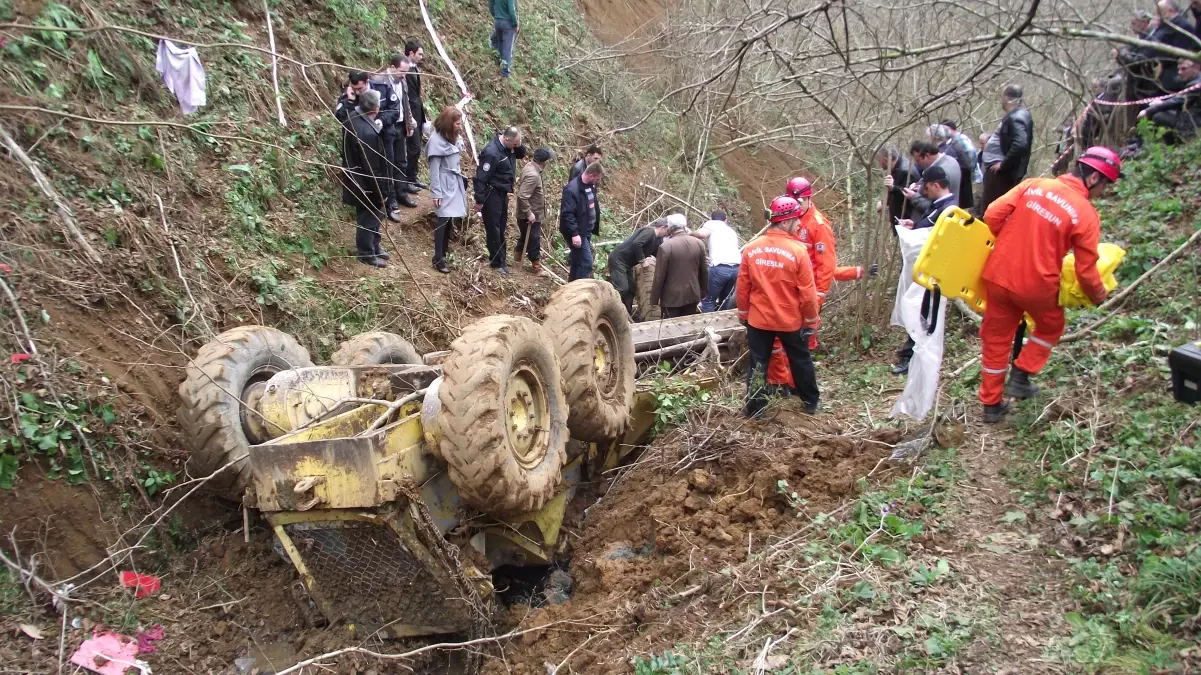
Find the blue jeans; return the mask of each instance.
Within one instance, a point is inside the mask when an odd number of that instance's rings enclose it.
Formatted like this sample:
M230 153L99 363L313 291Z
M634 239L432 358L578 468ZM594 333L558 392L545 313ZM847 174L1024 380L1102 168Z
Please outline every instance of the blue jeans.
M580 248L571 248L569 254L569 281L592 278L594 261L592 248L590 243L591 235L586 235L581 237L582 240ZM568 244L570 247L570 239L568 239Z
M739 265L722 264L713 266L709 269L707 297L702 300L701 306L702 312L712 312L718 309L729 309L736 300L734 296L734 289L739 270Z
M499 52L501 61L501 77L509 77L513 56L513 51L516 34L516 27L507 20L499 19L494 19L494 31L491 36L490 41L491 47Z

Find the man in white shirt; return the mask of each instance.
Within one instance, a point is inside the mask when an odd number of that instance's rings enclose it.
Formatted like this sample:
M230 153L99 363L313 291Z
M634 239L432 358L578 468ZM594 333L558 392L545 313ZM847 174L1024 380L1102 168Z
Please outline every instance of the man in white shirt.
M737 232L727 222L727 215L722 209L712 211L710 219L690 235L707 242L709 269L707 295L701 302L702 312L710 312L720 309L732 309L735 301L734 291L741 260L741 254Z

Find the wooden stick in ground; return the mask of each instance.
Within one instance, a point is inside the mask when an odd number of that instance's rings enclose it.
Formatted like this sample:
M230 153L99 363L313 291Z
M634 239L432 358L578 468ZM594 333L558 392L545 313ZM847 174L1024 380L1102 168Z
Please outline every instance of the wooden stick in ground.
M1191 246L1198 243L1201 238L1201 229L1198 229L1180 246L1149 270L1142 275L1119 293L1109 299L1097 309L1101 311L1110 311L1110 313L1081 330L1067 335L1060 339L1060 343L1070 343L1081 339L1086 335L1094 331L1109 320L1117 313L1117 309L1124 300L1140 285L1182 254Z
M276 46L273 29L271 13L267 4L266 0L264 0L264 11L265 11L272 61L272 77L279 123L282 126L286 126L286 120L284 115L278 81L278 56L276 52Z
M154 194L159 209L164 233L170 246L178 276L183 284L186 293L192 304L192 312L183 325L184 330L199 314L201 319L203 336L212 337L214 333L206 318L200 314L200 307L190 288L189 284L183 272L181 262L175 244L170 234L163 204L160 195Z
M77 224L71 210L62 197L54 188L47 177L2 126L0 126L0 140L9 151L11 156L28 170L38 187L54 204L58 215L69 236L93 263L101 263L102 259L100 255L87 241Z

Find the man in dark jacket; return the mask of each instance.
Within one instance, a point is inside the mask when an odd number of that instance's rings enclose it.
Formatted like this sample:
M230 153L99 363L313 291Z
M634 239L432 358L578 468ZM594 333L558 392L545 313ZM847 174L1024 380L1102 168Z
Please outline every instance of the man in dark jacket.
M593 271L593 254L590 241L592 235L599 233L601 213L596 187L603 175L603 169L600 163L594 163L586 168L580 176L570 181L563 189L561 200L559 229L569 248L569 281L591 278Z
M888 224L890 231L896 220L909 217L911 209L909 203L904 194L903 189L920 180L920 170L916 173L912 170L910 161L899 150L895 145L889 144L880 149L876 155L877 164L886 172L884 179L884 185L887 191L887 206L889 217Z
M398 203L412 208L417 206L405 191L395 191L396 181L401 178L404 161L404 150L401 99L400 93L392 86L390 76L386 74L372 78L364 71L351 71L346 91L339 98L334 111L336 118L344 124L356 111L359 95L370 88L379 94L380 106L378 118L382 127L381 133L385 155L383 168L386 173L386 202L384 212L393 220L399 222Z
M1184 0L1159 0L1156 5L1159 22L1146 40L1192 52L1198 51L1201 47L1194 35L1194 27L1180 10L1179 2ZM1148 59L1157 59L1161 67L1158 83L1163 92L1176 92L1184 87L1185 81L1177 72L1177 59L1166 55L1162 55L1150 48L1144 48L1139 51Z
M356 208L356 254L359 262L376 267L385 267L388 255L380 245L380 216L385 205L387 192L387 175L383 140L381 134L382 124L378 119L380 105L378 91L365 90L357 94L358 105L343 124L343 202Z
M409 62L409 73L405 76L407 99L415 131L407 137L407 160L405 172L406 187L413 194L428 186L418 180L419 160L422 154L424 126L427 120L421 92L421 66L424 56L421 42L415 39L409 39L404 46L405 56Z
M661 307L663 319L699 314L698 304L707 293L708 277L707 248L702 241L689 235L686 225L681 221L671 222L669 231L670 237L660 247L656 257L656 270L651 292L651 303Z
M609 277L612 284L618 291L629 314L633 317L633 301L636 291L634 269L656 253L668 231L667 219L659 219L644 227L638 228L625 240L616 246L608 258Z
M409 67L408 60L399 54L392 54L383 72L371 77L372 87L381 86L381 111L388 110L388 118L395 121L385 124L382 134L384 142L387 162L386 168L389 174L389 191L387 209L388 217L395 222L400 222L399 205L414 209L417 205L410 196L409 186L406 179L408 140L415 131L406 93L405 75ZM391 105L383 104L385 95ZM385 94L382 87L387 87L391 90Z
M945 209L955 205L955 197L950 188L948 176L941 166L932 166L923 173L922 184L924 196L930 201L930 205L922 216L916 220L901 219L896 223L903 228L914 229L932 228L936 223L938 218Z
M1030 111L1022 104L1023 90L1020 85L1010 84L1005 87L1002 93L1001 102L1005 115L983 150L984 181L979 212L984 213L993 201L1006 193L1024 179L1027 172L1034 138L1033 120Z
M504 275L510 274L506 264L506 235L508 216L509 195L513 192L517 175L517 160L526 158L526 150L522 143L521 130L516 127L509 127L489 142L480 153L474 183L475 210L481 213L484 225L491 267Z
M603 158L603 152L599 145L595 144L591 144L586 149L583 157L574 163L569 176L570 181L581 175L586 168L593 163L600 162Z
M1184 139L1194 137L1197 127L1201 122L1201 66L1195 61L1183 59L1179 62L1178 71L1181 78L1186 80L1186 88L1197 86L1194 90L1167 98L1152 104L1137 115L1139 119L1148 117L1156 124L1171 130Z

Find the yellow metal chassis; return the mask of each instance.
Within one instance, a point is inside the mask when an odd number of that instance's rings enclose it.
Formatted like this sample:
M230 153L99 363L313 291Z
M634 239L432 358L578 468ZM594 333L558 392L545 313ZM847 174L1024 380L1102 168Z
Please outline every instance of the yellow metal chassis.
M261 511L322 614L333 620L348 618L333 610L334 600L322 593L322 583L305 562L305 553L289 533L289 526L338 522L386 526L414 559L424 566L444 589L449 586L446 572L416 531L406 495L418 495L440 535L480 553L491 569L504 565L550 565L565 546L560 536L565 511L585 473L595 475L616 467L646 437L654 423L654 399L648 391L636 394L628 430L621 438L605 444L570 442L562 489L539 510L509 518L464 518L471 511L461 499L443 464L428 444L431 437L423 428L420 401L403 406L396 421L373 431L366 431L385 409L380 406L360 404L340 412L336 402L362 395L362 387L371 379L364 369L327 369L326 376L293 375L291 382L303 381L310 399L277 390L263 401L267 417L303 428L251 447L252 484L246 496L248 505ZM390 622L389 632L398 636L451 632L463 627ZM483 598L492 593L488 570L465 562L463 568ZM414 372L426 369L424 376L437 375L437 368L399 367ZM375 369L386 381L390 366ZM356 371L349 385L345 380L347 370Z

